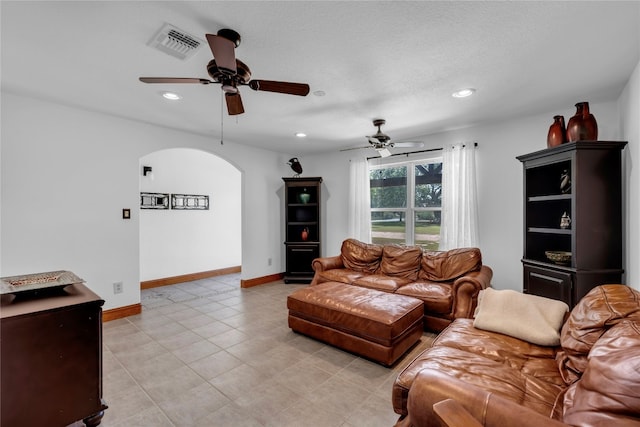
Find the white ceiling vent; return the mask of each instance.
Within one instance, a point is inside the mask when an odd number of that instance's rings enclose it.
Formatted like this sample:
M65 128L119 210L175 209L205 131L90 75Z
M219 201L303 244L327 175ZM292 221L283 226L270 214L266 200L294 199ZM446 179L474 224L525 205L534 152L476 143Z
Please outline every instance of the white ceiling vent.
M182 60L186 60L195 54L203 43L203 40L197 38L170 24L165 23L148 44L165 53Z

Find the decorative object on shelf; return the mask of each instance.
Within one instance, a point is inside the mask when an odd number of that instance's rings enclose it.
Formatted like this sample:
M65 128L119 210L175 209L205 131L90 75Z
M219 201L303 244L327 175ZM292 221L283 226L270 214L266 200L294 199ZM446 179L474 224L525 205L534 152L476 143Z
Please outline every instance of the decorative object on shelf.
M290 159L287 163L295 173L294 177L299 177L300 175L303 171L301 164L298 159L294 157Z
M563 229L569 229L571 224L571 219L567 213L568 212L564 212L560 220L560 228Z
M154 193L140 192L140 209L158 209L162 210L165 209L169 209L169 199L170 195L167 193Z
M171 194L171 208L177 210L209 210L209 195L198 195L176 194Z
M567 124L566 131L566 137L568 142L583 141L596 141L598 136L598 129L596 120L589 110L589 102L580 102L576 104L576 112L574 116L572 116Z
M301 235L302 242L303 241L308 241L309 229L310 228L306 227L302 230Z
M565 251L545 251L545 255L547 259L559 265L566 265L570 264L572 253Z
M307 190L305 187L302 192L298 194L298 201L301 203L305 204L309 203L311 196L307 191Z
M555 115L553 124L550 127L548 132L547 141L547 147L550 148L560 145L567 142L566 137L566 131L564 117L560 115Z
M566 169L564 169L561 175L560 182L560 189L563 194L565 194L570 193L571 189L571 181L569 171Z

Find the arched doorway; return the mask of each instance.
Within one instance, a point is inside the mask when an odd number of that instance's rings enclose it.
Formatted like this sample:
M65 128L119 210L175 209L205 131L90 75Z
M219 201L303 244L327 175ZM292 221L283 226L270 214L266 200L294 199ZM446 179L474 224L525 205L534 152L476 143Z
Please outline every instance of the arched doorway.
M143 282L226 269L240 266L242 257L241 236L241 186L242 174L237 168L222 158L202 150L183 148L174 148L153 152L140 158L140 192L161 194L168 197L166 209L162 206L140 210L140 281ZM208 209L171 209L171 194L208 196ZM142 172L145 165L153 170L145 176Z

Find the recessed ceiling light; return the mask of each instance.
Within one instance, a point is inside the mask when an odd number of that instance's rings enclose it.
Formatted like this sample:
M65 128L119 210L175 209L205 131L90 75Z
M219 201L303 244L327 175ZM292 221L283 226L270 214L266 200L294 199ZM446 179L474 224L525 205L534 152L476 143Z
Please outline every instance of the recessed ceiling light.
M171 100L179 100L183 97L178 94L173 92L162 92L162 96L166 99Z
M302 132L298 132L294 134L296 135L295 136L299 138L303 138L307 136L308 135Z
M458 98L462 98L470 96L474 93L475 93L476 90L472 88L467 88L456 91L452 95L452 96Z

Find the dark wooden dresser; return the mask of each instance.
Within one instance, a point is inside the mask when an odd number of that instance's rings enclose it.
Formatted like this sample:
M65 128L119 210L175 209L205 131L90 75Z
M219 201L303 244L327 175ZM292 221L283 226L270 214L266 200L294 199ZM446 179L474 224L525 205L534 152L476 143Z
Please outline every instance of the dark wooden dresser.
M82 419L89 426L98 426L107 407L102 398L102 310L103 300L82 284L73 284L49 293L37 295L6 294L2 296L0 308L0 380L1 386L0 425L4 427L39 426L63 427Z

